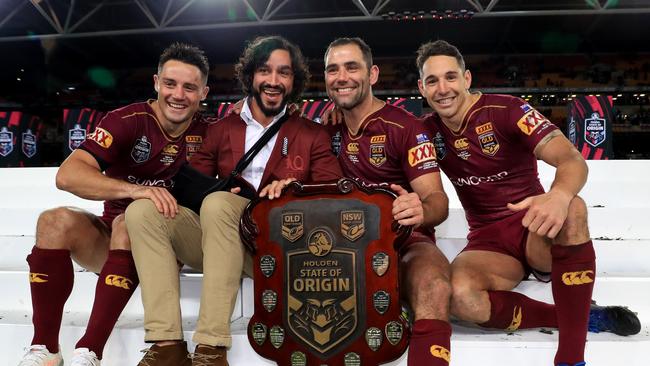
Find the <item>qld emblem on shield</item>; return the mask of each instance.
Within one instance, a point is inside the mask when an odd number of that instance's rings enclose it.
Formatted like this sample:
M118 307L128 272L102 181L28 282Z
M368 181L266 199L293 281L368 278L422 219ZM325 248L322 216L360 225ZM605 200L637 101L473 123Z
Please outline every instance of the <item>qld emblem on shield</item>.
M294 183L280 197L273 200L265 199L251 202L245 211L241 226L242 239L249 248L255 248L254 261L255 311L249 324L248 333L251 344L257 353L282 365L370 365L382 363L398 358L405 350L408 340L408 326L400 314L397 274L398 266L389 266L390 261L398 261L394 245L402 242L410 233L410 227L401 227L393 222L391 213L394 194L381 190L367 190L346 179L336 184L311 186ZM383 342L385 331L387 342Z

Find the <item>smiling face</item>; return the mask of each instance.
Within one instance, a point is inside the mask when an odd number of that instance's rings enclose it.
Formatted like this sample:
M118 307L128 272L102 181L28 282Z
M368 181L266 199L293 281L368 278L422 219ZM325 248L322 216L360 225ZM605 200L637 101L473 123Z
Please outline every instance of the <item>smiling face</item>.
M281 49L275 49L269 56L268 60L256 69L253 75L252 91L253 100L251 105L253 109L258 108L267 117L272 117L280 113L287 103L288 97L293 91L294 76L290 54L287 50Z
M346 45L336 46L331 48L328 53L325 62L325 81L327 93L337 106L345 110L352 110L366 100L372 97L370 90L372 85L376 84L378 77L378 68L373 65L367 65L363 57L361 49L355 44L344 44Z
M157 116L164 127L174 130L180 125L190 122L194 114L198 111L200 102L207 96L208 88L198 67L173 59L164 63L158 75L154 75L154 85L155 89L158 93L157 101L158 107Z
M421 70L421 78L418 82L418 86L421 94L427 101L429 105L444 121L456 124L461 122L464 114L471 105L471 96L468 90L471 85L471 74L468 69L463 71L456 58L442 55L430 56L424 63Z

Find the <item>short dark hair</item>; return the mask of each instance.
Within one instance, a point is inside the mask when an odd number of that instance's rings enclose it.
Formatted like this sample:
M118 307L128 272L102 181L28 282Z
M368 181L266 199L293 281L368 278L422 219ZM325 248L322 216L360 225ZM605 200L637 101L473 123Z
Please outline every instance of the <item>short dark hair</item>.
M438 56L445 56L454 57L457 61L462 71L465 71L465 63L463 57L458 48L443 40L439 40L435 41L430 41L421 45L417 51L416 65L421 75L423 66L429 57Z
M299 99L311 75L310 75L306 61L299 48L281 36L262 36L254 39L245 49L239 59L238 63L235 67L236 76L240 83L243 91L247 95L251 95L253 87L253 77L256 70L267 62L272 52L279 49L288 51L290 55L294 78L292 91L287 97L288 101L294 102Z
M195 66L200 70L204 82L207 82L209 71L209 65L208 60L203 50L193 45L183 43L175 42L165 49L160 56L158 66L158 73L160 74L165 63L170 60L175 60Z
M357 45L361 51L364 60L369 70L373 65L372 53L371 49L366 42L362 39L358 37L342 37L336 39L329 44L326 51L324 57L324 61L326 65L327 61L327 57L331 49L335 47L351 44Z

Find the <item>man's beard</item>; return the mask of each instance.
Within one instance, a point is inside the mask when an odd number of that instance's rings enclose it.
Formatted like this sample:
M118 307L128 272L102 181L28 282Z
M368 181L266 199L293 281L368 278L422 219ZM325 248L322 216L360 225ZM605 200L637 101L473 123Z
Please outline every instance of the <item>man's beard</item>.
M252 93L260 109L265 116L269 117L273 117L280 113L287 104L287 97L285 89L281 85L275 88L271 88L279 90L282 95L281 101L277 107L268 107L263 103L261 95L261 91L269 87L262 83L257 89L253 89Z
M338 107L345 110L351 110L358 106L365 98L368 92L368 91L361 89L360 93L354 98L351 100L343 103L339 103L336 98L331 98L335 103L337 107ZM359 88L362 88L362 85L360 85Z

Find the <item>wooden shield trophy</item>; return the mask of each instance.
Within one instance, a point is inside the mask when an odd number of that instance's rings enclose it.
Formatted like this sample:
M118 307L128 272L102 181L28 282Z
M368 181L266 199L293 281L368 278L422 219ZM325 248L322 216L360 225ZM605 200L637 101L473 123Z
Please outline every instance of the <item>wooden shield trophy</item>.
M399 298L398 257L395 248L410 235L411 228L398 225L393 219L391 212L395 194L383 189L368 190L349 179L342 179L338 183L322 185L303 185L293 182L279 199L252 201L243 214L241 225L242 240L253 251L254 281L254 313L248 326L248 339L257 353L282 365L301 366L376 365L394 360L402 355L408 345L409 331L407 323L403 316Z

